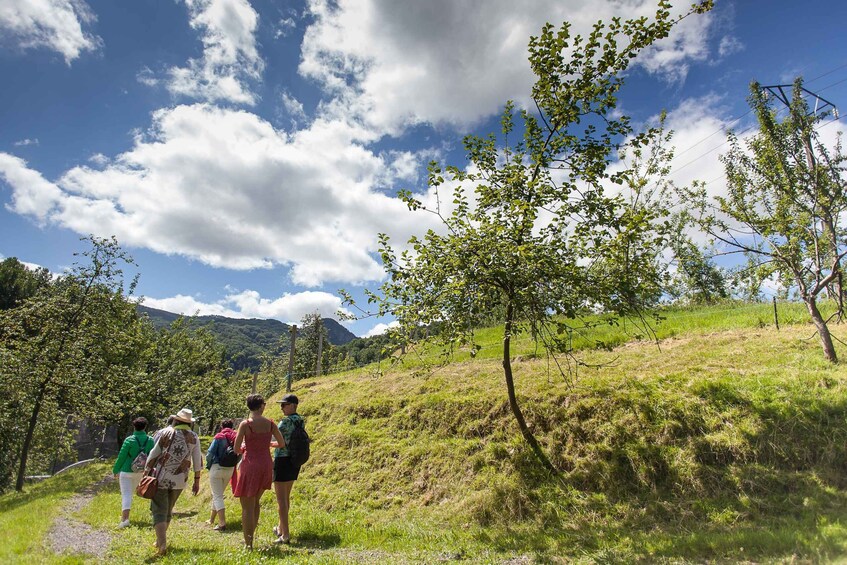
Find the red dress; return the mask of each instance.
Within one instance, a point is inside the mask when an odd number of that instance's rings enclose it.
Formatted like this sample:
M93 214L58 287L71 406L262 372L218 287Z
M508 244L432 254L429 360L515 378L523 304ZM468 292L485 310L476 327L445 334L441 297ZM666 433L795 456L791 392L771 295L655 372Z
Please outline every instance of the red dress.
M273 461L270 454L270 442L272 438L272 430L265 433L255 433L250 423L248 423L251 434L245 436L246 449L238 470L238 478L233 493L235 497L245 497L259 496L266 490L271 489L273 477Z

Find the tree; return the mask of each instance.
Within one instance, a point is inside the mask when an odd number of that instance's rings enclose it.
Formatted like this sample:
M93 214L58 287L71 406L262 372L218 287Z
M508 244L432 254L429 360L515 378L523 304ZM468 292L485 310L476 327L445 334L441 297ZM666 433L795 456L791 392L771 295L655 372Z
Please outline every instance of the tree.
M32 270L28 268L17 259L13 257L0 261L0 311L16 307L29 298L36 294L38 290L50 284L51 278L49 271L42 267Z
M820 141L817 128L827 114L811 112L803 97L802 78L795 81L787 116L781 121L757 82L752 83L749 102L758 119L759 131L743 144L734 133L729 135L730 151L721 157L726 170L728 194L709 200L703 187L696 187L691 193L698 203L700 226L728 248L726 253L740 253L747 257L747 272L759 282L776 275L784 287L794 287L805 304L819 336L826 359L834 363L837 357L830 331L817 303L819 295L835 282L840 296L844 257L847 253L847 231L845 227L847 207L844 172L845 157L839 140L831 149Z
M49 419L68 414L90 415L98 395L97 384L105 379L120 361L127 331L133 332L134 328L126 323L128 316L134 316L134 307L125 298L120 263L131 263L131 259L120 248L114 239L99 239L91 237L91 250L82 254L88 263L76 263L70 273L60 277L17 307L4 311L0 332L4 355L11 363L3 372L3 392L15 402L14 410L21 414L23 423L15 489L22 489L31 447L45 416ZM134 286L134 281L129 288L130 294Z
M433 231L409 241L409 248L397 256L387 235L380 233L380 252L389 279L367 299L377 306L376 314L392 314L400 324L398 335L410 337L416 328L438 322L438 336L447 346L467 345L475 354L474 329L491 312L503 312L502 362L509 405L524 439L546 468L555 471L525 420L516 396L510 351L512 337L525 329L552 354L571 352L571 336L592 323L582 315L590 308L617 315L639 315L644 305L643 288L656 286L648 255L637 254L651 240L659 244L665 236L655 233L653 210L629 206L626 199L607 190L611 183L624 184L630 171L611 172L608 166L626 142L633 147L650 143L658 135L656 130L636 134L627 117L616 116L617 94L623 83L622 74L640 51L667 35L674 24L669 3L661 1L654 19L599 21L587 37L571 36L568 22L557 30L548 23L529 43L530 63L537 78L532 93L538 112L520 111L522 137L510 146L518 115L510 101L501 118L502 138L467 136L464 140L469 166L465 169L430 164L429 183L438 199L429 207L407 190L399 195L411 209L434 213L443 225L443 234ZM441 203L446 178L451 184L453 209L448 212ZM692 12L709 10L710 1L692 8ZM342 291L346 303L355 306L350 295Z
M303 316L298 327L298 334L295 349L294 375L291 376L293 380L317 374L318 356L320 351L321 368L328 366L331 345L328 340L328 332L319 313L315 312Z

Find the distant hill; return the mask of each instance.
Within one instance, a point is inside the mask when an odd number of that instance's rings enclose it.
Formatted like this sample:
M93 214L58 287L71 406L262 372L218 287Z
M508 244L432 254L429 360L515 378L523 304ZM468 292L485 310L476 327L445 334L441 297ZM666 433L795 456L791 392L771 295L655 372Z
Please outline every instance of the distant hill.
M226 356L234 370L247 369L251 371L259 371L262 355L276 355L287 350L289 325L274 319L240 319L221 316L185 316L194 327L204 327L217 337L226 349ZM333 319L324 317L323 321L328 331L329 342L334 345L344 345L356 339L355 335ZM166 311L139 305L139 313L146 314L156 328L165 328L174 322L181 315Z

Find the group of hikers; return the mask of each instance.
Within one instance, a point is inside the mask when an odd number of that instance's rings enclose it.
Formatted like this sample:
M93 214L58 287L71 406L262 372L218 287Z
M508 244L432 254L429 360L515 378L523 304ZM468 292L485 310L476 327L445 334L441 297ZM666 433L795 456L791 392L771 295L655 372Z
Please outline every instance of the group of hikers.
M278 522L273 529L276 543L285 544L290 542L289 515L291 490L300 470L304 457L308 457L308 437L305 433L303 420L297 412L299 400L295 394L285 394L279 401L283 415L278 425L263 415L267 403L261 395L251 393L246 400L249 416L233 430L233 419L224 419L206 454L206 467L209 472L209 483L212 494L211 513L207 523L217 531L226 531L224 495L227 482L231 484L233 495L240 499L244 545L251 550L260 512L260 499L263 493L273 487L278 505ZM134 433L125 439L112 471L119 480L122 499L122 514L118 529L128 526L133 497L140 485L155 477L156 488L149 501L156 538L155 546L158 556L167 552L166 535L176 501L188 484L189 471L193 468L194 476L191 491L195 495L199 492L203 465L199 437L191 430L195 420L190 409L184 408L169 418L167 427L159 430L151 437L147 434L148 421L142 417L133 419ZM273 459L269 452L274 447Z

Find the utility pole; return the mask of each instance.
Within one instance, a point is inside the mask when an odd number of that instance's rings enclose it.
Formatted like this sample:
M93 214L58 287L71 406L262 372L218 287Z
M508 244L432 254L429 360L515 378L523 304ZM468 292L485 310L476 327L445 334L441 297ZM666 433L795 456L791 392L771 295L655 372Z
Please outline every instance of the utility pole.
M318 335L317 358L316 363L315 376L320 376L322 371L322 358L323 336L323 323L321 319L317 317L316 324Z
M296 324L294 324L289 327L290 339L289 357L286 392L291 392L292 376L294 364L295 348L297 328Z

